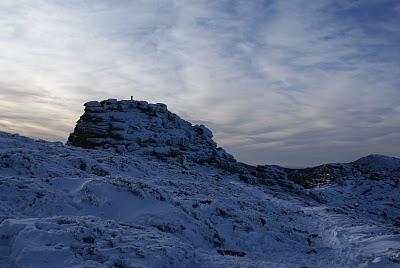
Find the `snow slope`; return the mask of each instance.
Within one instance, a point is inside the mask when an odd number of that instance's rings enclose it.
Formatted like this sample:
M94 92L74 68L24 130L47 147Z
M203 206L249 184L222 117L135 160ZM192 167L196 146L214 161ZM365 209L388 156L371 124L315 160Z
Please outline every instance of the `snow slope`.
M184 165L135 154L117 154L112 150L89 150L26 138L1 132L0 137L0 213L1 217L0 232L1 241L0 252L1 267L225 267L399 267L400 240L399 229L394 224L400 215L398 179L372 180L354 177L339 184L334 183L320 188L306 189L293 183L266 185L251 184L241 181L240 175L210 166L189 162Z
M290 170L276 166L254 167L238 163L232 168L219 167L212 163L198 163L189 159L182 161L178 158L144 154L138 151L115 152L115 148L88 149L32 139L0 132L0 267L400 267L400 208L399 159L374 156L347 164L335 164L331 167L312 170ZM307 182L308 188L303 187L305 180L318 181L317 185ZM326 172L333 172L334 176L326 176Z

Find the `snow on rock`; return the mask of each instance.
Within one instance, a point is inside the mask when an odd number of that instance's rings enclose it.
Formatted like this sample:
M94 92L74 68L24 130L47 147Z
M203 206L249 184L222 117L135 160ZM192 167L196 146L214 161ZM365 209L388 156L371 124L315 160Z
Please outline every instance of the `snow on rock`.
M236 162L212 141L212 133L204 126L193 126L168 111L165 105L134 101L103 101L85 103L85 111L69 140L70 146L55 142L39 141L17 135L0 132L0 267L400 267L400 177L398 171L399 159L380 156L371 156L346 164L329 164L307 169L289 169L277 166L252 166Z
M151 104L145 101L108 99L100 102L92 101L85 103L85 112L77 123L73 133L69 137L68 144L86 148L116 148L118 152L140 151L149 155L156 155L162 157L178 157L182 160L188 158L197 162L228 166L235 162L234 158L222 149L217 147L216 143L212 140L213 134L208 128L203 125L193 125L168 110L166 105L161 103Z

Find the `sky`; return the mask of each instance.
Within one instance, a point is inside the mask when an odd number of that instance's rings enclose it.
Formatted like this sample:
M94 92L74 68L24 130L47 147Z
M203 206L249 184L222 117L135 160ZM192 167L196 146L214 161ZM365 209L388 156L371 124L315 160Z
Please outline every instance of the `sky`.
M346 162L373 153L400 157L400 0L360 0L202 1L179 1L71 0L67 1L17 0L0 0L0 130L50 140L66 140L83 111L83 103L90 100L101 100L110 98L127 99L132 95L135 99L166 103L170 110L193 123L203 123L213 131L215 140L238 160L252 164L277 164L296 167L315 165L328 162Z

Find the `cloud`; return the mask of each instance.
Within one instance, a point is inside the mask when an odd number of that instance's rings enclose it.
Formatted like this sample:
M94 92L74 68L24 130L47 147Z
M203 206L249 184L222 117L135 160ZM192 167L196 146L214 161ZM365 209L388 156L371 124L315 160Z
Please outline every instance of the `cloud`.
M170 109L193 122L207 122L214 132L217 141L240 160L252 163L273 163L293 165L308 165L329 161L350 160L368 153L382 153L399 155L399 148L393 145L399 134L399 94L400 61L399 48L400 32L398 28L400 13L396 1L300 1L289 1L144 1L3 1L0 5L0 48L4 53L0 57L0 116L2 129L38 137L65 140L82 111L82 103L90 99L127 98L132 95L138 99L167 103Z

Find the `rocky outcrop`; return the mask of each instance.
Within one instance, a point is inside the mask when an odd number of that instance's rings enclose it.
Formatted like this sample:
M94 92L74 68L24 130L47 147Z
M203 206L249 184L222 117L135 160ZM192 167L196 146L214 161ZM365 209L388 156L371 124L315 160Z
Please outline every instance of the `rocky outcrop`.
M358 172L352 168L350 164L325 164L319 166L307 168L299 169L285 169L288 179L306 188L312 188L326 185L332 183L340 183L349 178L361 175Z
M115 148L119 153L128 152L140 152L149 155L154 155L162 157L174 156L183 161L187 159L202 163L208 163L217 165L228 166L236 160L221 148L218 148L216 143L212 140L213 135L211 131L203 125L193 125L168 110L166 105L161 103L151 104L145 101L108 99L100 102L96 101L91 101L84 104L85 108L85 112L77 123L73 133L69 135L68 144L70 145L87 148Z
M325 164L308 168L299 169L279 168L282 172L277 174L280 179L286 178L306 188L312 188L326 185L332 183L341 183L349 179L356 178L362 178L376 180L391 179L396 186L400 177L400 159L398 158L381 155L369 155L349 163ZM268 174L271 178L271 173L266 173L267 168L271 166L264 166L263 168L264 174Z

